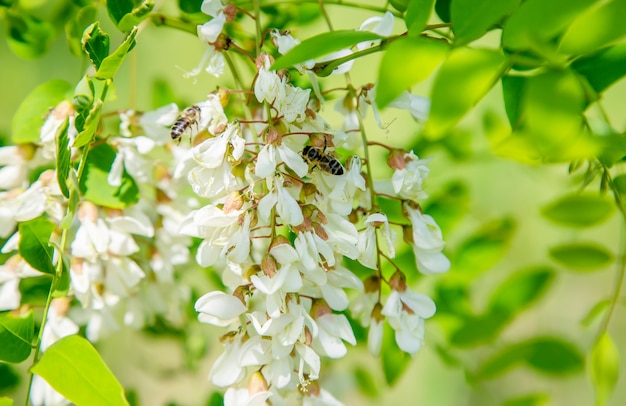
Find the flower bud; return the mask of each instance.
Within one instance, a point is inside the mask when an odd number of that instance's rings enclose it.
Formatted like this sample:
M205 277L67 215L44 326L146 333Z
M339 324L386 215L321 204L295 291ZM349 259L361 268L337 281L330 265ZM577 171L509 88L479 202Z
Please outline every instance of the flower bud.
M262 258L261 267L262 270L265 275L271 278L276 274L277 270L277 265L275 260L271 255L267 254Z
M332 314L332 311L330 307L325 300L321 299L314 299L310 312L310 313L314 319L316 319L327 314Z
M253 395L257 393L264 392L268 391L268 385L266 381L261 372L257 371L250 378L248 384L248 391L249 395Z
M81 222L87 221L91 222L95 222L98 218L98 210L97 206L92 203L88 201L85 201L80 204L78 211L78 217Z
M266 142L269 144L280 144L282 139L282 137L279 131L274 127L269 127L266 137Z
M379 292L381 287L381 282L380 277L376 275L373 275L369 277L364 281L364 289L365 293L372 293Z
M385 316L382 313L383 306L379 301L374 307L371 314L371 318L376 321L380 322L384 321Z
M226 18L226 22L232 22L236 17L237 13L237 9L235 3L229 3L227 4L226 4L223 10L223 12Z
M269 247L268 251L270 251L274 248L279 245L286 244L291 245L289 241L285 236L281 235L277 235L272 241Z
M403 292L407 290L406 281L406 277L403 272L400 271L396 271L392 276L389 281L389 284L391 288L399 292Z
M406 165L406 161L405 157L406 151L399 149L393 149L390 153L387 159L387 163L390 168L398 170L400 169L404 169Z

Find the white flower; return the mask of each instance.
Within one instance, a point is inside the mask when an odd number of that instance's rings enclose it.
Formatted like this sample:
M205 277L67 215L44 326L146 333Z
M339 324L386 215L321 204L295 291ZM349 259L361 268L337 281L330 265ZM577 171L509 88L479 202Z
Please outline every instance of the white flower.
M368 334L368 349L371 354L375 356L379 356L382 345L383 335L383 330L384 324L382 320L372 319L369 327Z
M366 19L361 25L358 30L361 31L368 31L384 37L388 37L392 34L394 22L394 15L388 11L382 16L376 16ZM372 41L359 43L356 47L360 50L368 48L380 43L380 40L376 40Z
M398 346L404 351L411 354L416 353L421 347L424 336L424 319L432 316L435 312L436 308L434 302L427 296L414 292L409 288L405 286L405 290L401 292L397 290L392 290L385 304L381 313L386 317L390 325L395 331L395 336ZM404 310L405 305L410 311Z
M224 406L264 406L267 404L267 400L272 394L271 392L267 391L258 392L253 394L249 393L248 389L238 389L231 387L225 392L224 397Z
M394 190L400 197L416 201L428 197L423 190L423 184L428 175L430 170L427 165L431 159L419 159L412 151L404 155L405 168L397 169L393 173L391 182Z
M299 176L304 177L307 173L309 169L307 164L304 160L301 155L289 148L285 143L281 143L280 145L266 144L261 150L258 155L255 168L255 175L262 178L266 178L274 174L278 163L283 162ZM278 152L279 160L277 159L276 152Z
M432 217L421 213L420 209L413 209L409 205L405 205L413 229L412 238L412 244L415 255L417 268L421 273L428 274L442 273L448 271L450 267L450 261L442 252L445 244L442 238L441 230Z
M0 265L0 311L3 311L16 309L20 306L21 296L19 289L19 284L22 278L40 276L43 274L31 267L18 255L14 255L7 260L4 264Z
M272 208L276 205L276 212L280 217L283 223L294 226L300 225L304 220L301 208L297 202L287 189L283 185L284 180L279 174L278 176L266 178L270 192L265 195L259 202L258 207L259 218L268 223L270 217Z
M214 385L221 387L225 387L230 386L242 380L245 375L245 369L240 365L241 351L241 342L237 339L226 342L224 346L224 351L217 359L214 363L209 374L209 378Z
M195 304L195 310L200 313L198 318L201 322L211 324L218 326L226 326L238 320L239 315L247 311L247 307L239 299L234 296L226 294L220 291L213 291L204 295L197 300Z
M347 353L347 349L343 341L356 345L356 339L349 323L345 315L328 313L321 316L316 319L319 330L317 337L313 340L313 347L318 353L329 356L331 358L341 358Z

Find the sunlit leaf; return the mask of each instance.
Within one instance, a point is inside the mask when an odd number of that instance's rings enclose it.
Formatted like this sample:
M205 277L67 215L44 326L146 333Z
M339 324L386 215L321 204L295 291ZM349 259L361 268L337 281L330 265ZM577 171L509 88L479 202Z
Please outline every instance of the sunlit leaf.
M406 10L405 19L406 24L409 34L414 35L420 35L420 34L426 25L433 9L434 0L413 0L410 1Z
M614 391L619 377L620 361L620 357L617 347L609 334L605 332L599 338L596 342L590 354L590 366L591 378L594 386L596 397L596 405L604 405Z
M496 51L461 47L453 50L448 59L444 62L435 79L431 94L432 101L430 114L425 127L425 135L435 138L442 136L444 132L457 123L472 107L476 105L495 84L503 71L505 60L503 55Z
M504 26L502 37L503 46L510 49L525 49L534 48L539 45L547 43L566 29L571 22L584 10L593 4L596 0L552 0L548 2L541 0L528 0L521 3L520 7L508 18Z
M522 100L522 92L528 79L526 77L520 76L506 75L502 77L502 86L504 106L512 129L518 128L520 115L520 100Z
M382 345L380 358L381 358L385 379L388 385L392 385L399 379L406 369L411 358L411 356L398 348L396 343L394 330L385 322L384 329L384 336Z
M390 0L389 3L397 10L401 12L404 12L412 1L410 0Z
M571 227L588 227L597 224L606 219L613 213L614 207L612 203L606 198L602 196L593 194L575 194L562 197L542 208L542 215L551 221L558 224Z
M0 361L15 363L21 362L29 357L32 349L32 342L34 334L34 318L31 310L25 314L20 316L15 316L10 313L0 313L0 344Z
M303 41L284 55L278 58L271 67L274 70L284 69L303 62L321 57L343 49L351 47L361 42L382 39L379 35L366 31L344 30L339 30L321 34Z
M626 43L621 43L603 50L595 54L577 59L571 65L572 69L581 75L585 77L593 89L599 94L626 75Z
M213 392L206 403L207 406L223 406L224 404L224 399L222 394L218 392Z
M451 15L452 25L455 35L455 44L462 45L473 41L481 37L490 29L518 6L521 0L505 0L501 1L483 0L456 0L451 2Z
M548 406L552 404L549 395L545 393L534 393L506 400L501 406Z
M13 400L7 397L0 397L0 406L13 406L14 404Z
M63 80L51 80L40 85L30 92L28 96L21 103L12 119L11 131L12 133L12 141L15 143L38 142L40 138L40 131L44 122L44 118L52 108L68 97L72 87L69 83Z
M43 378L58 392L72 402L78 405L107 405L111 406L118 405L129 405L124 396L123 388L92 345L85 339L76 335L71 335L60 339L48 348L38 363L31 370Z
M387 48L381 62L378 77L378 85L376 89L376 102L379 107L383 108L396 99L405 91L409 90L412 85L425 79L440 65L448 53L449 47L442 42L418 38L408 37L396 40Z
M87 54L96 69L99 69L102 62L109 54L110 40L109 35L101 30L99 22L96 22L92 24L85 30L81 41L83 49Z
M577 271L587 271L599 269L605 267L611 263L613 259L613 254L604 247L594 243L572 243L568 244L563 244L550 248L549 253L551 257L562 265L570 270Z
M92 149L89 153L87 161L79 186L84 198L98 205L113 208L123 208L138 201L138 188L134 180L124 170L121 185L116 187L110 185L107 178L116 154L112 147L107 144L102 144Z
M112 53L106 57L105 57L94 76L99 79L109 79L113 77L126 56L135 45L135 38L138 30L135 26L128 34L120 46Z
M504 310L512 314L519 313L531 305L547 291L554 277L554 271L549 268L539 267L537 268L532 268L516 273L496 288L490 299L488 308L492 311L497 309L499 311Z
M469 277L471 275L475 276L494 266L502 257L508 248L510 240L515 230L515 224L512 219L506 218L488 223L487 223L473 235L463 241L456 251L456 255L453 262L456 271Z
M20 241L18 246L20 255L32 267L42 272L54 275L56 272L53 262L53 249L49 244L50 237L55 227L51 221L44 217L39 217L19 224Z
M626 26L624 22L626 19L626 0L612 0L614 1L603 2L591 8L577 17L569 27L563 36L559 46L561 52L572 54L586 54L599 49L626 36Z
M618 192L622 195L626 195L626 174L619 174L613 178L613 183Z

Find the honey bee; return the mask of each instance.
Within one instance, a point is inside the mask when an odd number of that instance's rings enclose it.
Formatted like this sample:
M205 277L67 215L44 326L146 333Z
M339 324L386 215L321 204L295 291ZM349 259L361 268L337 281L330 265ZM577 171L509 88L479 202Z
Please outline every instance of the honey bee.
M309 145L304 147L302 154L305 159L315 166L319 167L322 170L333 175L343 175L345 171L343 165L335 158L326 152L326 148L314 147Z
M192 105L192 106L185 108L180 117L173 125L170 133L172 140L178 140L178 143L180 143L180 138L184 132L190 129L192 125L197 127L198 123L200 119L201 109L196 105Z

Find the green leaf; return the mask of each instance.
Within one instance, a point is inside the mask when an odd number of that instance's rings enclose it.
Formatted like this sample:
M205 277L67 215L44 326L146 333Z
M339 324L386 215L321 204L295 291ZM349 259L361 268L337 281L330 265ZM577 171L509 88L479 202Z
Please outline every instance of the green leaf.
M0 397L0 406L13 406L14 404L13 400L7 397Z
M20 382L20 376L14 369L14 368L6 363L0 362L0 393L6 393L12 390L16 389ZM9 404L5 401L9 398L4 398L0 397L0 406L7 405L12 405L12 400ZM4 403L2 403L4 399Z
M410 0L390 0L389 3L397 10L401 12L404 12L410 4L408 4L414 2Z
M74 56L83 56L82 37L86 27L93 23L96 20L98 8L93 4L89 4L79 10L74 18L69 19L65 25L65 31L69 49Z
M571 54L586 54L597 50L611 43L619 40L626 36L626 25L623 23L626 18L626 0L612 0L614 1L602 2L597 4L576 18L562 37L559 47L561 52Z
M435 9L436 13L442 21L442 22L446 23L450 23L451 20L450 15L450 6L451 0L436 0L435 5Z
M382 59L378 75L378 84L376 88L376 102L379 107L383 108L396 99L405 91L409 90L412 85L429 77L445 58L449 51L449 47L442 42L419 38L408 37L396 40L387 47Z
M528 77L506 75L501 78L503 94L504 105L511 128L516 129L520 123L520 102L522 99L523 90L528 80Z
M503 0L499 1L485 0L456 0L451 3L451 15L452 25L455 35L455 43L457 46L469 43L481 37L515 9L519 4L521 0Z
M50 237L55 227L53 223L48 219L44 217L39 217L19 224L20 241L19 242L19 253L26 262L34 268L42 272L53 275L57 272L53 264L53 249L49 244Z
M619 174L613 178L613 183L616 189L620 195L626 195L626 174Z
M43 308L45 306L52 282L52 277L48 274L43 274L42 276L25 278L20 281L19 287L19 291L21 295L21 304L27 304L33 307L39 307Z
M497 310L478 316L471 316L463 320L463 323L450 335L450 343L455 346L460 347L466 347L475 346L492 342L496 339L499 333L510 321L512 317L511 313L507 311L501 311Z
M134 7L137 2L134 0L108 0L106 3L108 15L117 26L124 16L132 12Z
M80 190L84 198L98 205L118 209L126 207L137 202L139 198L139 189L134 181L125 170L122 179L121 185L116 187L110 185L107 178L116 154L113 148L107 144L102 144L92 149L89 153L85 167L79 184Z
M109 35L100 29L99 22L95 22L86 29L85 30L81 41L83 50L85 51L96 69L99 69L102 62L109 54L110 42Z
M75 148L79 148L91 142L98 128L100 122L101 110L103 104L101 100L97 100L87 115L80 131L76 137L72 146Z
M24 361L29 357L32 349L32 343L34 332L34 318L31 310L25 314L20 316L15 316L10 313L0 313L0 344L0 361L6 362L17 363Z
M434 195L429 197L427 203L424 207L424 212L435 218L444 236L448 234L456 224L460 222L463 217L469 210L470 199L468 186L461 181L452 181L443 186L442 190Z
M124 396L123 388L92 345L85 339L76 335L71 335L60 339L48 348L38 363L31 370L43 378L58 392L72 402L78 405L102 406L129 405Z
M69 127L67 117L59 128L55 137L56 139L57 159L56 166L57 182L62 193L67 199L69 196L69 190L66 182L69 175L71 154L69 143L68 129Z
M609 334L604 332L595 343L590 355L590 372L596 395L596 405L604 405L613 393L619 377L620 361L619 353L617 347Z
M614 207L611 201L602 196L593 194L575 194L562 197L546 206L542 210L542 215L554 223L566 226L578 228L590 227L606 219L612 214Z
M461 243L457 251L453 262L455 270L468 278L473 278L485 271L491 268L502 258L508 247L515 230L515 224L513 219L505 218L484 224L481 229Z
M411 358L410 355L402 351L397 347L395 337L395 331L386 323L384 323L384 334L380 358L381 358L385 379L388 385L392 385L399 379L406 369Z
M609 48L602 50L595 54L587 57L579 58L573 62L571 66L573 70L586 78L590 86L599 94L626 75L626 43L621 43Z
M425 126L425 135L434 138L438 138L447 130L458 122L474 105L478 103L493 86L503 71L505 60L501 53L485 49L476 49L464 47L454 49L449 57L443 64L434 82L431 95L431 111Z
M154 2L151 0L145 0L134 8L128 14L124 15L117 25L121 32L125 32L129 31L136 27L142 21L147 17L154 7Z
M551 268L537 267L518 272L510 277L496 288L490 299L489 306L490 311L505 311L517 315L530 306L542 296L548 289L554 278L554 272Z
M428 22L431 13L433 9L434 0L413 0L410 1L406 10L405 21L409 34L413 36L419 36Z
M67 82L63 80L51 80L40 85L30 92L21 104L13 117L11 130L12 134L11 140L16 143L38 142L40 138L40 131L44 121L43 117L54 107L67 98L72 86Z
M584 368L584 360L578 349L569 343L557 338L545 337L541 338L536 338L504 348L488 360L479 368L478 375L482 378L493 378L501 375L513 367L520 365L525 364L536 370L546 374L559 376L579 372Z
M94 76L96 78L105 80L113 77L126 56L135 45L135 38L139 28L134 27L128 34L120 46L109 56L105 57Z
M377 380L373 377L370 369L367 369L361 366L357 366L353 372L359 389L359 393L364 395L370 398L376 398L379 394Z
M43 21L26 13L14 8L4 9L4 21L6 25L5 29L8 35L7 41L9 46L14 53L21 58L30 59L36 58L42 56L50 47L55 37L55 30L53 25L47 21Z
M581 321L581 325L587 327L591 325L595 321L602 316L603 316L609 307L611 302L609 299L604 299L595 304L589 311L585 317Z
M196 13L200 13L201 11L201 6L202 2L197 0L178 0L177 2L180 10L185 13L191 14Z
M582 355L578 349L570 343L563 341L559 338L540 338L531 340L523 345L523 348L528 351L527 364L538 371L552 375L564 375L577 373L583 370L584 366L584 360Z
M207 406L223 406L224 404L224 399L222 394L218 392L213 392L206 403Z
M602 246L594 243L572 243L568 244L563 244L550 248L549 253L552 258L568 269L575 271L586 271L604 268L612 262L613 258L612 253Z
M540 48L551 41L566 29L569 25L580 13L593 4L596 0L553 0L549 1L539 0L528 0L523 2L517 10L508 18L503 30L502 39L504 47L519 50Z
M535 393L531 394L525 395L507 400L501 406L547 406L552 404L549 395L545 393Z
M383 39L383 37L367 31L343 30L330 32L321 34L303 41L284 55L279 57L274 63L271 68L274 70L284 69L303 62L321 57L343 49L351 47L361 42Z

